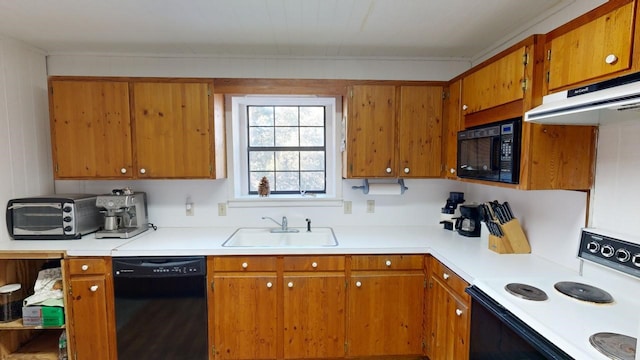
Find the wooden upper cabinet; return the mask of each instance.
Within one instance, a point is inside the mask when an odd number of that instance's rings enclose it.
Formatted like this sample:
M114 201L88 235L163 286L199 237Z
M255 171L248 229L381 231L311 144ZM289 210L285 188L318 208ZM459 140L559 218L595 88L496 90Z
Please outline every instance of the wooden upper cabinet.
M496 60L491 61L485 65L481 64L479 68L463 78L462 91L462 109L465 114L469 114L521 99L524 97L524 93L526 86L526 81L525 68L528 63L528 49L525 45L503 56Z
M417 85L357 85L350 87L345 108L346 116L346 153L343 175L348 178L413 178L440 177L442 169L442 86Z
M456 80L449 85L443 108L444 113L443 132L443 147L444 177L448 179L457 179L457 132L463 129L462 117L460 103L461 105L461 88L462 80Z
M586 82L591 83L602 77L609 75L613 76L640 64L633 64L634 16L636 4L632 0L612 1L547 34L546 46L547 56L545 63L548 84L545 93L552 93L562 88ZM619 6L612 10L612 6Z
M135 145L137 157L138 178L209 178L213 170L213 128L213 103L209 96L211 92L208 83L187 83L135 82L133 86L133 104L135 124Z
M357 85L350 87L348 95L348 109L346 133L347 137L346 171L346 177L351 178L384 177L396 177L395 152L396 131L395 86L391 85Z
M398 125L398 145L399 167L398 176L406 178L419 177L440 177L442 170L442 142L443 120L442 100L443 88L439 86L400 86L400 107Z
M54 174L57 179L72 178L131 178L133 169L129 104L129 92L128 83L124 81L62 81L52 80L50 84L50 112L52 147Z

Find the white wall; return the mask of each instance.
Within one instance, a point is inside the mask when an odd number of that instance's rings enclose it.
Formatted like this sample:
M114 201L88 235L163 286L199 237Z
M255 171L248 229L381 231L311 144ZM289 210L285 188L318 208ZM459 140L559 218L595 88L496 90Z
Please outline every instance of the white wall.
M0 203L3 207L9 199L23 196L53 193L53 183L52 174L48 109L46 63L44 54L22 43L0 37ZM3 229L0 233L0 242L9 240L7 231Z

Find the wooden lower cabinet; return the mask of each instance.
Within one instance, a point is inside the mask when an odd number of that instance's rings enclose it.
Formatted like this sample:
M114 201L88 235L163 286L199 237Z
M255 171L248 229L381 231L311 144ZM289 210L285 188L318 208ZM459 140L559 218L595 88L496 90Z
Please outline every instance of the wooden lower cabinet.
M413 255L406 256L396 255L392 256L352 256L352 269L349 285L347 337L347 356L352 357L375 356L418 355L422 354L424 340L423 323L425 276L423 267L423 256Z
M67 295L68 327L69 355L69 359L82 359L103 360L117 359L116 351L113 283L111 272L111 265L110 258L76 258L65 260L68 279Z
M429 279L427 313L426 323L427 337L426 352L431 360L468 360L469 344L470 300L464 289L468 284L433 258L429 258Z
M214 359L276 359L277 319L277 289L279 285L276 274L275 257L214 257L208 259L208 274L211 286L208 297L209 309L209 331Z

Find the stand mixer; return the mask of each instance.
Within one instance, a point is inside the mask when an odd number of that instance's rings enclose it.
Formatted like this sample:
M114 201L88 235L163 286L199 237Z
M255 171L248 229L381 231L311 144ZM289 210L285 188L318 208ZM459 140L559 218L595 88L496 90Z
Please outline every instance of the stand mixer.
M146 193L142 192L134 192L130 189L114 189L111 194L103 195L98 195L96 199L96 205L104 215L104 226L95 235L96 238L130 238L148 230L148 219Z

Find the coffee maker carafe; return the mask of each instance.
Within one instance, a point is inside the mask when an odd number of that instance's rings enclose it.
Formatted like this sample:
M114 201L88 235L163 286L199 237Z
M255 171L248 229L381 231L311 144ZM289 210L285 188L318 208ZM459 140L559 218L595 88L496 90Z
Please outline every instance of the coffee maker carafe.
M98 195L96 199L96 205L104 215L104 224L101 230L97 231L95 237L98 238L129 238L148 230L148 219L146 193L142 192L134 192L129 189L114 189L111 194L103 195Z
M455 227L459 234L464 236L471 237L479 237L481 232L482 206L480 205L468 205L460 205L460 217L456 219Z

